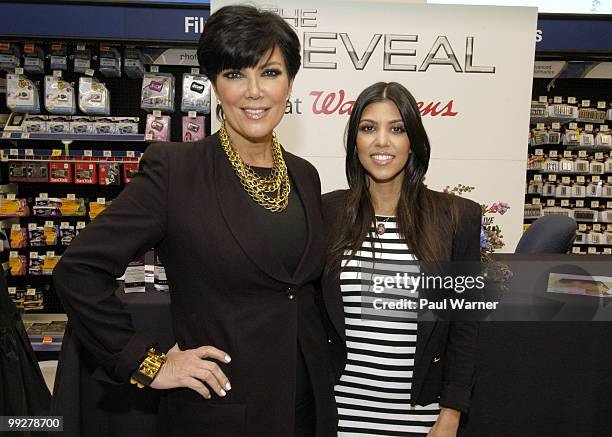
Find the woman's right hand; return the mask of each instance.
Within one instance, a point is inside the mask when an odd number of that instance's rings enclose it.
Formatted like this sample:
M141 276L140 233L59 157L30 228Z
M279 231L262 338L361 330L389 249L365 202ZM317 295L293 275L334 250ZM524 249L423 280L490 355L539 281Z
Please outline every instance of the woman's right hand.
M205 398L210 400L211 396L209 388L222 397L231 389L230 382L217 364L208 358L214 359L228 364L231 360L228 354L212 346L203 346L198 348L181 351L176 343L166 354L167 360L161 367L150 387L156 389L169 389L181 387L187 387L197 392Z

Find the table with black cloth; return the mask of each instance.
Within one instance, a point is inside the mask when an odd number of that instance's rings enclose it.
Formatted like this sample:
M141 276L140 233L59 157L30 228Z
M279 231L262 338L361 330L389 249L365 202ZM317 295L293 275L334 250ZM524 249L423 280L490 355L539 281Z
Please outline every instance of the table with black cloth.
M586 322L570 322L566 321L534 322L481 322L480 327L478 372L470 413L460 432L461 436L509 437L612 436L612 422L609 418L612 410L612 323L602 321ZM160 392L152 389L139 390L130 385L115 385L96 380L91 374L97 366L68 329L64 339L55 385L52 413L64 416L65 436L155 436L156 413ZM162 349L169 349L174 343L168 293L150 290L145 293L126 294L119 290L118 295L130 313L137 328L156 334ZM584 267L591 263L596 266L594 273L612 277L612 257L575 255L497 255L496 260L524 261L531 271L516 279L525 290L542 291L542 280L548 273L539 261L566 266L575 265ZM611 321L612 305L602 309L598 298L584 297L595 303L593 313L596 319L607 310L606 318Z

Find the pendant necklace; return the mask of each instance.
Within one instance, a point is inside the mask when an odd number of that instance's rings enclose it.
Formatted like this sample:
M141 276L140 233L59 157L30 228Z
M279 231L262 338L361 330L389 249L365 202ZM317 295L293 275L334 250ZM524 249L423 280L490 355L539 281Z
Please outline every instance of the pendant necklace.
M393 217L391 216L387 217L384 220L380 221L379 222L377 218L376 234L380 236L381 235L383 235L386 231L385 223L386 223Z

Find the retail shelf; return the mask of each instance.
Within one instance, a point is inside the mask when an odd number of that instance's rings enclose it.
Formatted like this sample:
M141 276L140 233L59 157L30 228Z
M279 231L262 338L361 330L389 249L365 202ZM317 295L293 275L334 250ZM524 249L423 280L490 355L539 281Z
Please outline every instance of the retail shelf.
M80 134L62 134L40 133L28 133L3 131L1 137L2 139L14 141L14 140L55 141L85 141L108 142L147 142L144 134L126 135L102 135Z

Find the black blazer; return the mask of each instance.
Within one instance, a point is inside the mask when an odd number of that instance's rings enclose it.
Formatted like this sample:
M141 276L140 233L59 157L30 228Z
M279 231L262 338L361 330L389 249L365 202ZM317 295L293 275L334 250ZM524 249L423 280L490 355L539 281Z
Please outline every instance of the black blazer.
M214 394L210 401L188 388L168 390L160 403L160 435L169 436L287 436L293 434L295 375L298 336L303 350L317 404L317 435L327 435L335 433L336 421L332 373L330 369L326 336L314 297L316 284L324 267L325 247L321 209L320 182L315 168L306 161L283 151L288 171L303 202L308 229L307 245L295 273L291 276L264 239L249 205L249 200L221 147L217 134L196 143L162 143L150 145L141 161L141 171L103 213L89 224L68 248L54 272L55 283L76 334L85 347L100 361L97 377L125 383L144 357L149 346L157 342L145 332L136 332L127 313L114 294L117 277L121 276L129 262L154 246L161 259L170 284L174 334L181 350L212 344L231 355L232 363L220 365L232 384L232 389L224 399Z
M475 379L475 370L477 347L478 324L471 322L441 322L419 322L417 329L417 340L411 397L412 404L426 405L435 402L445 407L467 412ZM328 316L325 320L336 379L340 377L346 363L346 344L344 312L338 277L327 273L322 279L322 299ZM444 261L465 260L479 260L479 255L481 212L480 206L474 202L457 196L453 196L458 213L459 220L457 232L453 235L440 235L440 238L452 239L452 243ZM326 232L329 236L336 219L343 209L347 190L339 190L323 195L323 212ZM443 193L431 192L435 196L447 196Z

